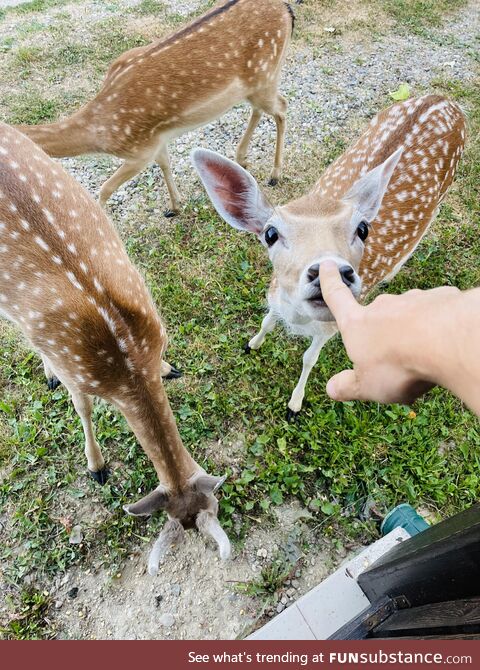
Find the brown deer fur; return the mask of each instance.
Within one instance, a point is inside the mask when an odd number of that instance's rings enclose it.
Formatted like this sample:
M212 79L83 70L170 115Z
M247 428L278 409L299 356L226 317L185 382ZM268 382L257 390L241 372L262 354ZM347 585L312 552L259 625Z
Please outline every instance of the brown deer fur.
M0 123L0 313L15 323L42 356L47 374L56 376L69 390L84 427L88 468L99 482L105 480L105 463L93 433L91 418L93 394L117 406L124 415L153 464L162 484L162 495L156 508L165 509L180 522L190 526L201 510L216 514L217 504L212 492L219 480L207 475L184 448L162 383L161 372L162 356L167 344L167 335L143 279L131 263L116 231L102 210L76 181L29 139L13 128ZM155 511L151 504L147 512Z
M252 105L252 116L247 130L238 147L237 160L244 165L249 142L263 112L273 116L277 125L277 143L272 182L279 178L282 163L286 102L278 92L278 81L292 30L292 17L286 4L281 0L232 0L213 9L169 38L126 52L114 61L109 69L102 88L94 99L69 118L52 124L18 127L52 156L62 157L101 151L125 159L124 163L102 187L99 200L103 205L118 187L141 171L150 161L157 161L163 171L170 196L172 214L179 209L179 194L171 175L167 147L169 140L211 121L245 99Z

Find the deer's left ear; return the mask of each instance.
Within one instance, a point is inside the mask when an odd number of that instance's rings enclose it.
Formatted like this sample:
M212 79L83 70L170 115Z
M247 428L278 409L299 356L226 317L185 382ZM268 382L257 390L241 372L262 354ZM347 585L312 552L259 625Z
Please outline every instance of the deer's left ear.
M127 513L133 516L148 516L157 511L164 509L168 502L168 494L166 489L163 485L159 485L156 489L135 503L128 505L124 505L123 508Z
M197 490L206 495L212 494L216 493L226 480L226 475L222 477L218 477L204 473L199 474L194 476L191 480L191 484L194 485Z
M382 163L364 175L352 186L343 199L345 200L354 201L356 209L360 212L362 217L371 222L378 213L384 196L393 173L399 161L403 151L401 146Z
M191 155L192 162L200 177L215 208L222 218L234 228L258 234L262 231L266 223L273 213L273 209L267 201L253 177L239 165L212 151L204 149L195 149Z

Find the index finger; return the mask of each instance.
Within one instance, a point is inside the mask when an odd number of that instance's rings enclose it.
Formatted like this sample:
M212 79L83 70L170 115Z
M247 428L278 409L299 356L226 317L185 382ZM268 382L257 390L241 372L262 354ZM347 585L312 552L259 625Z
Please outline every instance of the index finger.
M327 260L322 262L319 267L320 282L320 286L323 298L339 325L353 311L359 309L359 306L351 291L342 281L337 264L335 262Z

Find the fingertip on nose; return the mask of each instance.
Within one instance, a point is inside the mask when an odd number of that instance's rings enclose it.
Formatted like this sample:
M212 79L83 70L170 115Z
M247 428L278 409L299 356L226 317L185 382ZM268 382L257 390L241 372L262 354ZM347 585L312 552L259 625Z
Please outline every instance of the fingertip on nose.
M323 270L329 272L334 272L334 271L338 272L339 270L337 263L333 260L329 259L322 261L320 265L320 270Z

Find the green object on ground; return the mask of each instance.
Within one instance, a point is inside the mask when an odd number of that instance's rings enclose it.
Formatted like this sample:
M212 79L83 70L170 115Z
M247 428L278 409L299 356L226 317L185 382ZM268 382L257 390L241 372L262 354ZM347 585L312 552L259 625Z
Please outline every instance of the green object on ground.
M388 533L396 528L400 527L404 529L412 536L413 536L429 528L429 525L426 521L411 505L405 503L397 506L385 517L381 525L381 532L383 536L387 535Z

